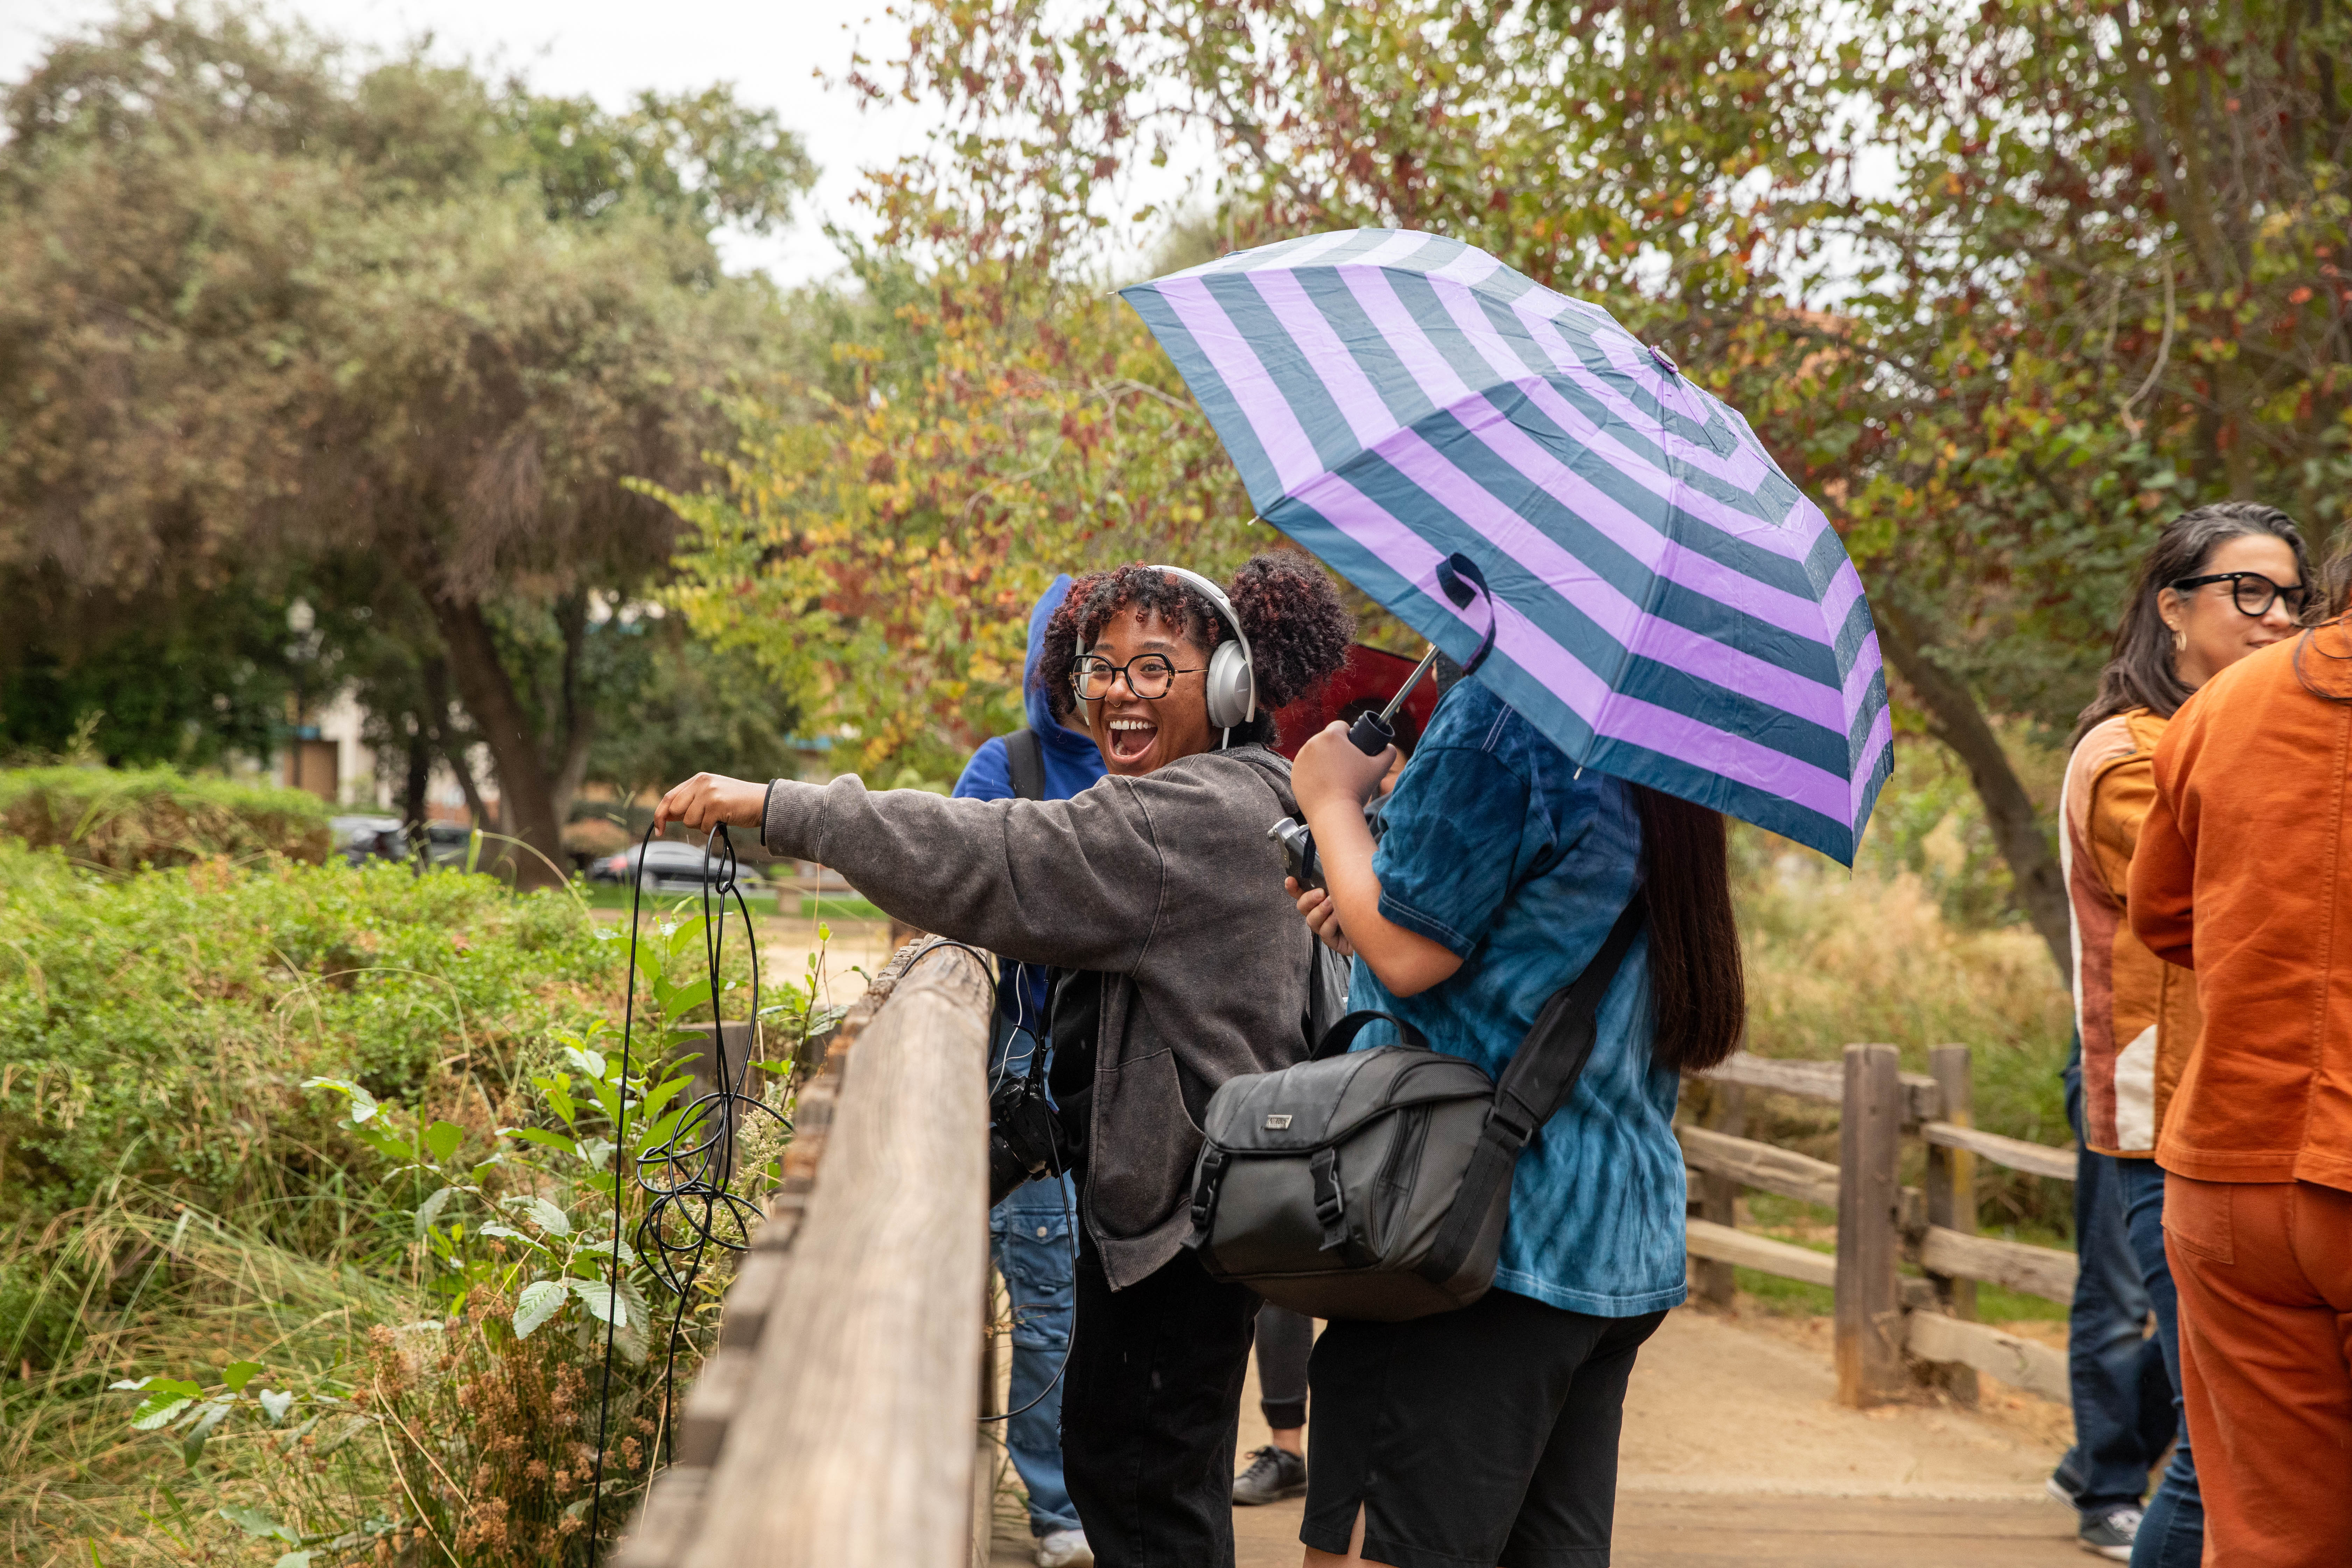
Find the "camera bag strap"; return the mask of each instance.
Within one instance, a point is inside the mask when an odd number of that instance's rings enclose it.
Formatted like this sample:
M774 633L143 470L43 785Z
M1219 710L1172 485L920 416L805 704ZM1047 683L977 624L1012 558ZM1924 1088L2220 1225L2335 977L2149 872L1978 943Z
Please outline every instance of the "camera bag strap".
M1532 1136L1571 1096L1597 1041L1597 1013L1646 916L1646 897L1638 889L1579 978L1549 997L1497 1080L1494 1099L1455 1199L1418 1272L1433 1284L1444 1287L1462 1272L1478 1244L1480 1231L1495 1202L1510 1183L1517 1157Z

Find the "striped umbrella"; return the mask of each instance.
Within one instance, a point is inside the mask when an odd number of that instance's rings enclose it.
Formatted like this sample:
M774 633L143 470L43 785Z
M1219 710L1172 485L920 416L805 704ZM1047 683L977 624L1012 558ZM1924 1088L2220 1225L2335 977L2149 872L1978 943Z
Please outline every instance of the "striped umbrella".
M1663 790L1784 834L1847 863L1893 761L1888 699L1874 630L1857 573L1822 511L1785 477L1738 414L1682 376L1665 353L1643 346L1602 310L1543 289L1472 246L1416 231L1356 229L1279 242L1122 290L1176 364L1235 462L1258 512L1460 661L1494 639L1478 678L1580 763ZM1492 599L1441 585L1457 552L1483 571Z

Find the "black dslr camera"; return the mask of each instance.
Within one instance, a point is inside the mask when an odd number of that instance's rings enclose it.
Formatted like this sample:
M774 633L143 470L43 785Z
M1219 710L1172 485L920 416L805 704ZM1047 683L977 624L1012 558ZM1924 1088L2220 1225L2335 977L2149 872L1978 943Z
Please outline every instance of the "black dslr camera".
M1030 1069L1020 1077L1005 1079L992 1093L989 1148L990 1208L1032 1178L1058 1173L1066 1168L1060 1122L1048 1100L1042 1065L1046 1053L1042 1047L1033 1049Z
M1281 847L1286 874L1302 888L1328 890L1310 829L1301 821L1286 816L1269 828L1267 837ZM1360 712L1349 726L1349 739L1366 756L1377 756L1397 742L1391 720L1413 687L1439 656L1433 645L1398 693L1380 713ZM1367 814L1378 837L1380 826L1376 805L1367 805Z
M1303 889L1326 889L1321 865L1316 852L1311 829L1297 819L1286 816L1269 828L1267 837L1281 847L1286 875Z

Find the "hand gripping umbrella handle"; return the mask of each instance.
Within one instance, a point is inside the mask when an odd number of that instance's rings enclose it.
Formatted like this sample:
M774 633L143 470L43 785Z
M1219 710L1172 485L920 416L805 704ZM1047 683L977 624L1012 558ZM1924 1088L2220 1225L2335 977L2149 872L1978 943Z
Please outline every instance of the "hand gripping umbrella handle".
M1479 647L1462 671L1465 675L1475 672L1494 646L1496 628L1492 595L1480 567L1467 555L1457 551L1439 565L1439 583L1457 607L1467 609L1475 595L1487 600L1488 625ZM1396 742L1391 720L1407 697L1432 667L1440 650L1433 642L1401 689L1379 714L1360 714L1349 729L1349 739L1365 755L1377 755Z
M1432 667L1441 650L1433 643L1397 693L1379 713L1360 713L1352 723L1349 734L1351 742L1367 756L1376 756L1394 743L1395 734L1391 720L1409 694Z

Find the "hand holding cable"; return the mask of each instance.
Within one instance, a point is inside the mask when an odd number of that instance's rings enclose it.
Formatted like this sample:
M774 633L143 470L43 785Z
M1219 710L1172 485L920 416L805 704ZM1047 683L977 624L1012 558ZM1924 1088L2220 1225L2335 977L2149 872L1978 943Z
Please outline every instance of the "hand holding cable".
M665 793L656 807L652 830L657 836L675 821L701 833L722 826L762 829L769 785L699 772Z

